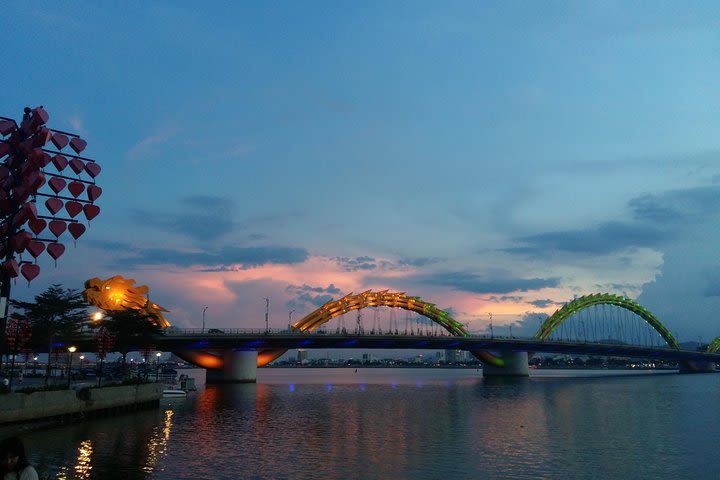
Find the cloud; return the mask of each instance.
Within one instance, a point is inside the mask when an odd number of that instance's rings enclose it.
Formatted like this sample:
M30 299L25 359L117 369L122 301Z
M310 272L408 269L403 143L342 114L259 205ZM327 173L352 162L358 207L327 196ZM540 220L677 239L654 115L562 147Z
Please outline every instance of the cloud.
M507 248L502 250L507 253L525 255L533 257L542 257L555 252L563 252L581 255L604 255L624 250L628 248L657 247L672 238L672 233L665 229L643 225L637 223L607 222L598 226L583 230L571 230L556 232L548 232L519 238L514 241L524 244L523 246Z
M127 243L118 241L89 238L86 241L86 245L94 247L103 250L114 252L126 252L135 251L135 247Z
M364 256L358 257L334 257L334 259L337 263L344 271L373 270L379 267L375 258Z
M246 268L270 263L283 264L296 264L304 262L309 256L308 251L302 248L275 246L266 246L262 247L226 247L222 248L213 256L218 261L226 265L229 264Z
M700 336L708 341L720 333L717 324L717 313L720 309L720 251L716 248L720 240L720 231L717 226L720 222L720 187L712 186L665 192L645 199L639 211L643 214L652 217L653 212L663 208L670 208L679 214L680 221L675 220L676 239L663 247L663 262L660 273L651 281L643 285L638 301L656 315L677 337L695 340Z
M398 264L401 266L423 267L443 261L439 258L435 257L420 257L418 258L407 258L399 260Z
M184 197L179 200L184 210L179 213L164 213L145 210L132 210L131 214L134 220L148 226L173 233L181 234L203 243L219 239L236 229L237 225L234 220L235 205L232 200L224 197L198 195Z
M159 230L163 230L175 234L180 234L189 237L198 242L205 242L217 240L235 230L236 226L232 219L226 216L213 213L211 214L194 213L188 212L184 214L171 214L155 212L151 212L146 210L133 210L131 213L133 220L152 227Z
M527 302L530 303L530 304L539 308L546 308L552 305L556 305L558 303L554 301L549 299L545 299L543 300L538 300Z
M491 278L487 278L479 275L463 272L447 272L418 277L415 277L414 280L422 283L449 287L454 290L476 293L488 293L502 294L520 291L525 291L557 287L559 283L559 278L547 278L549 279L538 278L526 279L495 276Z
M68 122L72 129L72 132L82 136L86 137L88 133L85 127L83 119L78 115L72 115L68 118Z
M507 302L518 303L522 301L524 297L518 296L511 296L507 295L499 296L494 296L494 295L489 298L489 302L490 301L498 303L503 303Z
M720 266L715 266L710 268L704 272L704 276L705 286L702 290L705 297L720 297Z
M225 213L231 213L235 208L235 202L229 198L209 195L192 195L181 198L180 202L189 208L205 210L216 210Z
M674 190L653 194L645 194L631 199L627 205L633 221L609 221L589 228L551 232L545 232L514 239L519 246L502 249L506 253L522 255L538 258L557 252L581 255L606 255L632 248L659 248L667 245L682 235L683 231L688 225L702 223L711 215L720 210L720 186L714 185Z
M357 257L334 257L332 258L343 271L352 272L367 270L385 271L392 270L407 270L409 267L414 268L425 267L441 261L441 259L428 257L406 258L397 260L379 259L368 256L359 256Z
M126 157L132 161L151 156L155 151L157 147L167 142L176 136L179 132L179 128L168 126L166 126L161 128L152 134L140 140L128 150Z
M318 295L314 296L307 293L302 293L294 301L292 300L287 302L288 308L297 308L299 303L309 304L315 307L319 307L334 299L332 295Z
M225 156L231 158L237 158L244 157L256 149L253 145L243 144L237 144L232 147L227 151Z
M325 287L313 287L306 284L302 285L303 286L290 285L287 287L287 291L294 292L308 292L323 293L338 294L342 291L332 283Z
M526 312L519 321L513 322L513 334L518 336L531 337L535 335L544 321L549 317L546 313Z
M539 312L526 312L518 318L509 322L504 322L502 318L495 318L493 323L494 327L492 331L495 335L512 335L517 337L532 338L537 332L542 324L549 316L548 314ZM488 335L491 334L490 321L477 326L477 333Z
M706 220L708 214L712 214L720 210L720 186L705 186L679 190L674 190L652 195L644 195L630 200L629 205L636 219L661 225L668 225L679 228L688 223L697 223Z
M326 287L313 287L306 284L301 286L289 285L286 289L287 292L295 296L290 300L286 304L289 309L293 309L306 308L308 305L314 308L319 307L330 301L335 297L339 297L341 290L332 283Z
M141 248L130 246L126 246L119 251L130 252L130 255L118 260L115 267L132 268L143 265L171 265L179 267L205 267L200 270L207 272L218 271L234 271L269 264L296 264L304 262L309 256L308 252L303 248L276 246L248 247L241 247L229 246L207 251L183 250L167 248Z

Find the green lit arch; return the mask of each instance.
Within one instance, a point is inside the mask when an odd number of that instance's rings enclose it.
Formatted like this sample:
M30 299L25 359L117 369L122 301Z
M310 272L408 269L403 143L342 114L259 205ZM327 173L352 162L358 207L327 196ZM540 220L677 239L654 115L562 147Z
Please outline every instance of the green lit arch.
M679 349L678 343L671 333L667 329L654 315L641 305L625 297L606 293L596 293L577 298L566 304L552 315L542 324L535 337L542 340L547 338L566 320L574 314L586 308L596 305L604 304L617 306L638 315L654 329L666 342L672 348ZM720 347L720 338L718 339L718 347Z
M403 292L391 292L387 290L374 292L369 290L355 295L349 294L337 300L331 300L293 324L292 329L302 331L313 331L333 318L351 311L371 307L383 306L402 309L418 313L430 319L452 334L458 336L466 336L470 334L463 325L452 317L449 313L438 308L434 304L426 302L419 297L407 295Z

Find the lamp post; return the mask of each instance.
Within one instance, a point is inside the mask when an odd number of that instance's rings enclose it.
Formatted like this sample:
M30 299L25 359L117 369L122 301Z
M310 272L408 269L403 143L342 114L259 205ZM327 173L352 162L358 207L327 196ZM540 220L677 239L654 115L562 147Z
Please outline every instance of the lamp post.
M206 311L208 308L208 306L204 306L203 310L202 311L202 332L200 333L204 333L205 329L205 315Z
M159 380L160 362L161 352L157 352L156 355L156 384Z
M269 331L269 298L266 297L265 299L266 303L265 322L266 326L265 331L266 335Z
M67 374L68 380L68 388L70 388L71 380L72 357L72 356L75 351L76 351L76 347L75 346L71 346L69 347L68 348L68 370Z
M295 310L290 310L289 313L288 330L290 333L292 326L292 314L293 314Z
M37 364L38 360L38 356L36 354L33 358L33 375L36 375Z

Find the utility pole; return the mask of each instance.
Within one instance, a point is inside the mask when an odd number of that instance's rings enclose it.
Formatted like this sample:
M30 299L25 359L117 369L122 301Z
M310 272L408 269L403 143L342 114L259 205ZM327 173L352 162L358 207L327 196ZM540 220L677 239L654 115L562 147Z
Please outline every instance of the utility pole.
M265 322L266 326L265 333L267 334L269 331L269 298L265 297L266 305Z

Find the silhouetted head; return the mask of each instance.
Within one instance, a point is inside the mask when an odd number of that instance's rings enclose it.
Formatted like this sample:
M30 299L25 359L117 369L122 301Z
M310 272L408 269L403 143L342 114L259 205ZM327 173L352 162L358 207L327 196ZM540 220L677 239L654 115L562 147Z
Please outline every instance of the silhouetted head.
M19 472L29 465L26 455L24 446L20 438L16 437L11 437L4 440L0 443L0 467L4 473L11 472Z

